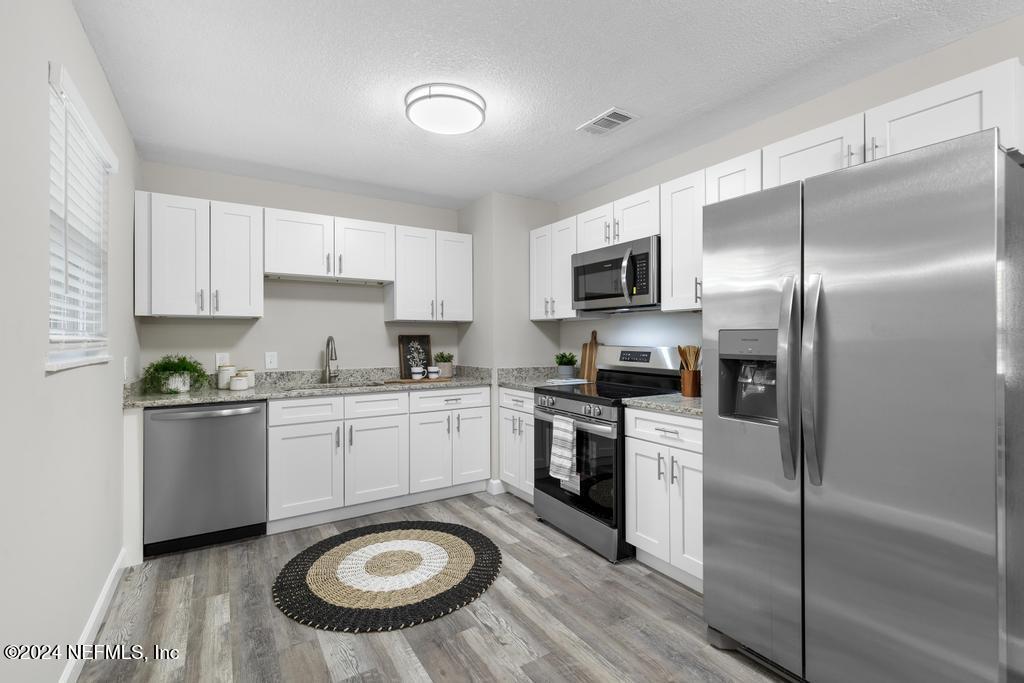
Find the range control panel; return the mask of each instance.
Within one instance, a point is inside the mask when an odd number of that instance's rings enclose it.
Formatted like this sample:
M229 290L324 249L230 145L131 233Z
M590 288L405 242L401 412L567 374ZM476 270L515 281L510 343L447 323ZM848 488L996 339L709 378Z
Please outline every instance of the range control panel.
M649 363L651 358L651 351L621 350L619 356L619 361L628 362Z

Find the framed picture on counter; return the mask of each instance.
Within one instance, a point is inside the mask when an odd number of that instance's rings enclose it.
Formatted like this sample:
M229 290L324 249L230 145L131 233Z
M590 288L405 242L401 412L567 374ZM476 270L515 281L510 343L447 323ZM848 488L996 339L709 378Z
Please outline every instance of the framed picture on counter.
M398 339L399 349L399 359L400 379L412 379L411 368L419 366L425 369L433 364L432 357L430 335L399 335Z

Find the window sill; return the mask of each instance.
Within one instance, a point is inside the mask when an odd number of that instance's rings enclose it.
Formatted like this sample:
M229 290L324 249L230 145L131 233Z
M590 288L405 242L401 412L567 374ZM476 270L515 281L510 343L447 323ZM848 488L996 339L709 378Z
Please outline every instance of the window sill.
M46 373L50 374L79 367L97 364L104 364L112 361L112 356L105 353L101 355L83 356L75 358L69 358L47 361L44 366Z

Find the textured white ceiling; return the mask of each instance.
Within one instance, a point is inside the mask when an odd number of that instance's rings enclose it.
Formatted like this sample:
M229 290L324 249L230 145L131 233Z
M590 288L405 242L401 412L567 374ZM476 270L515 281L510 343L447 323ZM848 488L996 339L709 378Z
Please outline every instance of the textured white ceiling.
M729 131L721 127L745 124L1023 11L1019 0L534 0L292 0L76 0L75 4L144 158L443 206L460 206L490 190L560 200ZM404 118L403 97L412 86L431 81L455 81L477 90L488 100L487 121L480 130L465 136L436 136L415 128ZM611 136L576 133L576 125L614 105L639 116L639 120Z

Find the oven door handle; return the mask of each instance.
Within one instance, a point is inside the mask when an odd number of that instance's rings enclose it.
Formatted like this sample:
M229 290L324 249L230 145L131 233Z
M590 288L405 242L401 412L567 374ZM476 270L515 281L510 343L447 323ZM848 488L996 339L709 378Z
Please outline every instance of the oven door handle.
M632 247L628 247L622 261L620 271L620 278L622 293L627 303L632 303L632 295L630 294L627 279L628 268L630 259L632 255Z
M601 436L612 438L616 438L617 434L617 425L611 424L601 424L572 418L575 426L577 430ZM553 422L552 417L555 413L550 413L546 411L535 410L535 418L547 422Z

